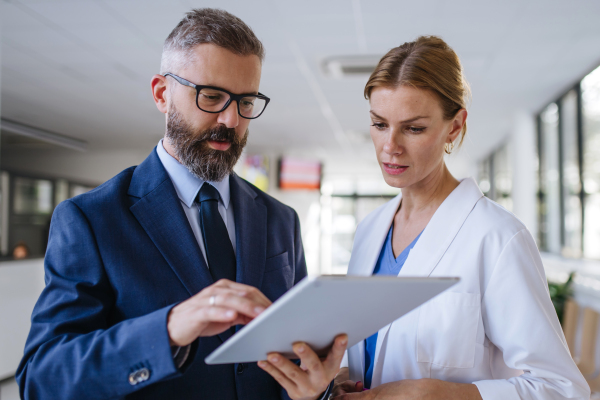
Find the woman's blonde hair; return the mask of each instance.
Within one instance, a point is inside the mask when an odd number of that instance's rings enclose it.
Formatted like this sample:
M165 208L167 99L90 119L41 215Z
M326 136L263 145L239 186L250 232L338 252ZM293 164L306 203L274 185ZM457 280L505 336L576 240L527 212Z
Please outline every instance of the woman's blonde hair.
M456 53L441 38L434 36L421 36L412 42L407 42L391 50L382 57L367 83L364 90L364 95L366 99L370 98L372 90L377 87L395 87L405 85L430 90L437 94L446 120L453 118L460 109L466 108L470 92L468 84L464 77L460 61ZM466 134L467 127L465 122L461 134L459 145L461 145Z

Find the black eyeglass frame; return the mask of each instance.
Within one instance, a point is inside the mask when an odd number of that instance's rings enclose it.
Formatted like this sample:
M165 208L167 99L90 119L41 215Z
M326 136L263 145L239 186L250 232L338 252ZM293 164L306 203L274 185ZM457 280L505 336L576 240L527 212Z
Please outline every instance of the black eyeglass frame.
M170 76L183 85L196 89L196 105L201 111L215 114L223 112L230 105L232 101L236 101L237 105L238 115L245 119L256 119L262 115L270 102L270 98L259 92L256 94L235 94L221 88L212 86L202 85L197 85L172 73L164 73L164 77ZM208 111L201 108L198 103L198 99L201 89L209 89L218 90L228 94L229 95L229 99L221 110L217 111ZM265 105L262 111L256 117L247 117L242 115L240 111L240 100L248 97L253 97L265 100Z

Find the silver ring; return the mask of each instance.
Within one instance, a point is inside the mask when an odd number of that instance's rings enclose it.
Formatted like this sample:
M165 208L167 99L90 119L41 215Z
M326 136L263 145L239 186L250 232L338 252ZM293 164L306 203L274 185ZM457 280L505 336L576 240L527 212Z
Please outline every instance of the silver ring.
M216 296L211 296L209 300L209 304L210 306L214 306L216 301Z

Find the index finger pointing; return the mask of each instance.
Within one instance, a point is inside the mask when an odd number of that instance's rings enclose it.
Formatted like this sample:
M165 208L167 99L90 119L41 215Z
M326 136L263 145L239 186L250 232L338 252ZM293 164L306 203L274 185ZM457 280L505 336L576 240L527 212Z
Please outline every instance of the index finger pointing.
M223 279L218 281L215 285L217 286L226 287L238 291L248 297L252 299L265 307L267 307L273 303L260 291L256 288L252 286Z

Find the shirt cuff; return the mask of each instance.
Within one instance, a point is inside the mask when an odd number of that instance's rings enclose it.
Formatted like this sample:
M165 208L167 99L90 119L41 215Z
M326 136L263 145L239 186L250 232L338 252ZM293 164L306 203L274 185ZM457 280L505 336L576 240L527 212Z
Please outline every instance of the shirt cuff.
M473 382L477 387L483 400L519 400L521 399L514 385L507 381L502 379L495 380L485 380Z
M171 349L172 356L176 367L179 369L183 366L187 359L190 353L191 347L191 345L189 345L182 347L176 346L172 346Z

